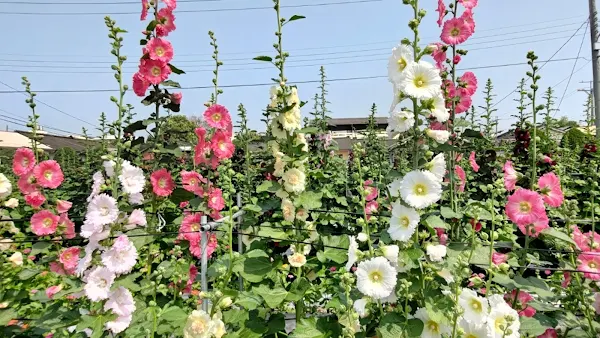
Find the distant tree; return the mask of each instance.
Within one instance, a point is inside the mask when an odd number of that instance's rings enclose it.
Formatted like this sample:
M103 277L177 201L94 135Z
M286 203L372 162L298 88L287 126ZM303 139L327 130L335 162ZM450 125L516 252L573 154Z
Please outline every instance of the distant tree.
M193 121L189 118L183 115L173 115L168 118L166 123L164 127L163 134L165 138L171 143L178 143L195 144L197 140L194 130L198 125L197 123Z

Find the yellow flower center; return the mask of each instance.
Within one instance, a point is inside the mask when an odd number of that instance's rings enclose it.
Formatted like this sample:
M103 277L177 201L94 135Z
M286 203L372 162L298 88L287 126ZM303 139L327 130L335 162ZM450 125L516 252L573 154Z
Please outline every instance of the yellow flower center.
M156 67L152 67L151 72L153 76L159 76L161 73L161 69L159 67L155 66Z
M427 194L427 189L425 185L421 184L416 184L413 189L413 193L418 196L423 196Z
M98 286L101 288L103 288L107 286L108 285L108 281L104 279L100 279L98 282Z
M403 58L399 58L401 59L397 60L398 65L398 69L401 71L402 71L406 68L407 64L406 60Z
M504 317L500 317L496 319L494 323L496 332L503 332L503 331L506 327L507 322L506 321Z
M290 175L288 181L290 184L294 185L298 184L299 180L298 176L296 175Z
M401 225L406 228L408 228L410 223L409 217L405 216L401 218Z
M159 187L161 188L165 188L166 184L166 180L163 178L161 179L159 179L158 184Z
M25 159L22 159L21 165L25 167L27 167L29 164L29 160L27 158L23 158Z
M223 151L226 150L226 143L223 141L219 141L218 145L219 149Z
M196 185L197 183L198 182L194 179L191 179L189 183L191 184L189 185Z
M478 337L472 334L470 334L465 337L466 338L478 338Z
M50 180L52 177L52 171L48 170L45 170L43 176L48 180Z
M163 56L165 52L165 50L161 47L157 47L155 50L156 55L161 56Z
M51 226L52 224L52 220L49 218L45 218L42 223L43 223L43 226L47 228Z
M525 213L529 213L531 210L531 204L527 202L520 202L519 204L519 208L520 212Z
M424 87L425 83L425 78L424 80L423 76L417 76L413 81L415 86L418 88L420 88Z
M597 264L594 262L589 262L588 265L588 267L592 269L596 269L597 268Z
M427 322L427 328L432 332L439 333L439 327L438 323L430 320L430 321Z
M375 271L370 273L369 278L372 282L379 283L381 281L382 277L381 273L379 271Z
M108 208L106 207L101 207L100 210L101 215L103 216L107 216L109 212Z
M200 334L204 332L206 328L206 323L201 319L196 319L191 326L192 329L195 333Z
M196 223L193 223L190 227L192 231L199 231L200 227L200 224Z
M482 308L482 306L481 302L476 299L472 299L471 302L471 308L476 311L479 312L481 312Z
M450 35L454 37L458 36L459 34L460 36L460 29L456 28L454 28L450 31Z
M212 120L215 122L217 122L221 121L221 117L222 118L220 113L216 113L212 116Z

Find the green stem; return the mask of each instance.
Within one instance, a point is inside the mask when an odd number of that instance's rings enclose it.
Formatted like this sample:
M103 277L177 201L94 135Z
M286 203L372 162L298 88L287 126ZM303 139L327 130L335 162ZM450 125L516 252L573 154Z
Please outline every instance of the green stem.
M413 166L413 170L418 170L419 152L419 134L420 136L419 127L419 113L417 99L412 98L413 106L414 121L413 130ZM420 56L418 52L419 47L418 44L419 40L419 36L418 27L413 28L414 35L413 46L413 52L415 56L415 62L418 62L420 60ZM418 0L414 1L413 9L414 19L419 21L418 8Z
M495 197L494 194L494 190L492 187L491 200L491 222L490 243L489 258L487 282L486 283L486 298L488 298L491 293L491 282L493 275L493 261L494 245L495 239L494 241L495 225L495 214L494 201Z

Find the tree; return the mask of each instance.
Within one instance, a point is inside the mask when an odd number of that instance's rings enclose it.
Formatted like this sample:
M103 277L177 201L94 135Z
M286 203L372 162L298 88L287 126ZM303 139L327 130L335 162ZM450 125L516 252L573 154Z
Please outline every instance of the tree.
M167 121L164 127L164 136L170 143L177 144L183 143L188 144L194 144L197 142L197 138L193 130L199 125L187 117L183 115L173 115L168 117Z

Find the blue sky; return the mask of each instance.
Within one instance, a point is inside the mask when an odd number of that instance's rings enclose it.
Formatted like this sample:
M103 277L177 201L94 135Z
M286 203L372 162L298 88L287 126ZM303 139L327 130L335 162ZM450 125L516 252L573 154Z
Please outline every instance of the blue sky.
M38 108L43 125L80 133L82 126L92 130L102 110L113 120L117 111L110 101L108 92L62 93L42 93L47 90L118 89L110 69L112 58L103 14L85 15L42 15L30 13L104 13L133 12L137 13L111 15L126 31L124 52L129 58L126 68L126 77L129 82L141 52L138 42L146 24L139 21L139 4L66 5L26 4L22 2L92 2L81 0L2 0L0 6L2 31L6 32L0 52L0 81L21 90L20 76L27 75L34 90L42 91L37 98L47 104L92 124L86 124L39 103ZM396 43L411 33L407 27L412 11L399 0L382 0L362 3L283 9L283 16L303 15L308 18L293 23L284 30L284 47L291 55L286 72L289 82L319 80L319 64L325 65L328 79L339 79L386 75L387 58ZM481 0L475 11L476 33L464 46L470 51L459 67L473 70L481 84L474 100L476 105L482 105L482 90L487 77L493 81L498 101L512 91L528 69L526 65L488 68L477 68L505 64L524 63L527 50L535 50L541 61L550 58L585 21L588 13L587 1L544 0L542 6L540 1L507 0L497 1ZM181 12L176 14L177 30L167 37L173 42L176 56L173 63L188 73L171 77L185 87L210 86L212 74L208 30L213 30L218 40L220 55L224 62L219 80L222 85L256 84L267 83L277 74L274 68L263 69L267 64L251 60L256 55L272 54L276 22L274 10L254 10L207 12ZM329 82L329 99L333 117L366 117L373 102L379 106L379 116L386 116L393 90L385 77ZM592 80L589 33L585 25L553 59L575 58L583 40L583 47L572 78L557 116L565 115L574 120L582 120L585 94L575 90L590 86L579 82ZM261 113L269 99L268 86L244 86L224 89L220 102L234 112L239 103L246 105L252 128L262 130ZM557 101L562 97L575 60L548 63L541 71L543 89L555 85ZM178 11L272 6L271 0L180 1ZM0 113L23 119L30 113L23 96L0 84ZM210 97L211 89L183 90L182 114L202 115L203 103ZM420 0L428 14L420 28L424 43L439 41L440 30L436 22L435 0ZM510 97L497 106L501 130L510 125L516 105ZM310 100L317 91L318 83L299 84L299 92L302 100ZM139 104L139 99L130 92L125 101L135 106L139 118L148 116L150 109ZM282 5L335 3L345 0L282 0ZM0 121L0 129L24 129L17 124ZM94 0L93 2L130 2L132 0ZM313 101L306 105L302 115L307 116Z

